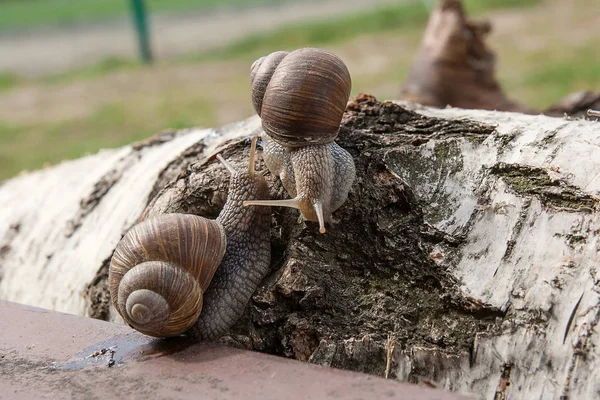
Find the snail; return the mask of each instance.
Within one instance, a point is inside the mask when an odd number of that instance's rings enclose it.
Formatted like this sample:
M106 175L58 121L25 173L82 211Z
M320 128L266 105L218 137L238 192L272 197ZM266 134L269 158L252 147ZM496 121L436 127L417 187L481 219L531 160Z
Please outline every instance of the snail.
M117 246L111 260L109 271L109 286L112 303L126 322L135 329L150 336L165 337L184 334L198 340L212 340L224 335L240 317L251 296L268 271L270 260L270 207L245 207L241 204L247 200L266 197L269 192L264 178L254 170L257 137L252 142L248 171L237 171L219 155L217 157L231 173L227 202L216 220L185 214L165 214L147 219L130 229Z
M275 200L247 200L244 205L285 206L299 209L305 220L319 222L319 232L325 233L325 222L331 221L331 214L345 202L356 174L354 162L350 154L334 142L338 134L341 121L351 91L351 80L349 72L342 60L332 53L319 49L305 48L290 52L280 51L272 53L255 61L251 67L252 101L255 110L260 117L263 129L263 158L269 171L280 178L291 199Z

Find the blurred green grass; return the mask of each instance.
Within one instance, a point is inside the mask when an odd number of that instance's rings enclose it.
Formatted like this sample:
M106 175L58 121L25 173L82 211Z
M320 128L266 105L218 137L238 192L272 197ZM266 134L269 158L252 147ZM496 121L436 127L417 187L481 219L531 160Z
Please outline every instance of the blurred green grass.
M126 17L129 11L130 0L6 0L0 2L0 30L20 30L34 28L71 25L78 24L93 23L117 17ZM218 8L260 5L277 3L277 0L146 0L147 8L153 12L164 12L191 11L200 12Z
M389 7L381 7L367 13L345 16L332 20L298 24L283 28L274 33L270 32L251 35L244 39L218 49L199 54L189 56L184 58L190 61L201 61L215 59L223 59L243 57L248 58L255 58L265 54L275 49L291 49L301 47L336 44L360 35L392 31L402 29L420 28L427 21L429 10L423 2L410 1ZM525 0L526 3L534 3L538 0ZM469 0L467 2L472 3L477 2Z
M108 57L98 62L85 67L75 69L52 75L45 76L41 81L51 84L57 84L84 79L92 79L107 75L113 72L127 70L136 70L144 65L139 60L116 57ZM0 82L0 91L2 86Z
M0 73L0 92L4 90L7 90L14 87L18 85L20 80L15 74L9 73Z
M158 133L157 126L161 123L163 127L182 128L192 126L196 117L209 122L214 120L211 105L202 100L187 103L185 108L175 106L165 100L154 106L135 108L123 102L112 102L103 104L87 116L67 120L28 124L13 124L0 122L0 179L9 177L24 169L36 168L68 158L72 158L95 152L102 148L114 147L141 140L149 136L150 132ZM155 115L148 119L148 114Z
M166 128L181 128L191 126L215 126L237 120L253 114L249 98L248 68L254 59L275 50L311 46L324 47L337 52L350 64L353 75L353 94L366 91L382 98L396 97L418 45L429 13L424 1L414 1L330 20L292 25L270 33L252 35L222 48L146 67L133 60L111 58L92 66L48 77L27 79L0 73L0 105L3 98L21 101L25 93L34 92L36 101L30 110L14 109L23 116L0 117L0 173L0 180L14 175L23 169L32 169L68 158L74 158L101 148L118 146L142 139ZM580 89L592 89L600 84L600 71L595 59L596 50L600 47L600 38L565 47L561 40L551 41L539 49L528 51L520 50L511 36L494 37L491 46L500 58L499 77L509 96L531 106L544 108L569 92ZM536 15L542 7L552 7L552 0L464 0L468 13L475 16L500 9ZM363 54L365 46L380 46L385 63L375 71ZM549 36L555 28L542 21ZM573 0L586 5L591 0ZM58 106L58 112L45 112ZM518 26L512 34L520 35ZM84 94L71 98L73 92Z
M277 31L251 35L242 40L215 50L182 58L189 61L200 61L243 57L250 58L255 58L265 54L275 49L291 49L300 47L329 45L340 43L360 35L394 31L401 31L405 33L416 29L420 31L429 18L430 9L426 1L405 1L393 6L377 8L370 12L340 17L334 20L322 21L292 25ZM466 11L470 15L477 15L490 10L518 7L528 7L540 3L542 0L462 0Z
M598 60L598 49L600 45L600 38L598 38L593 45L575 45L553 49L545 49L534 52L530 57L530 69L521 76L511 87L524 92L522 98L530 105L536 108L544 108L569 93L581 90L600 90L600 64Z

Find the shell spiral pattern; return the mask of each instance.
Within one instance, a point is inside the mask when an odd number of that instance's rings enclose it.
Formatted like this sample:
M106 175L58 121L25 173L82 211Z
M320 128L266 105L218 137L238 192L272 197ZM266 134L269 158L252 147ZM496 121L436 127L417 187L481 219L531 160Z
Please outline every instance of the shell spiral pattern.
M109 271L109 283L112 302L126 322L139 331L150 336L161 337L173 336L187 331L196 321L202 309L203 295L209 284L225 253L226 241L224 230L219 222L194 215L180 214L164 214L144 221L130 229L115 249Z
M332 53L321 49L303 48L289 53L282 51L275 52L256 61L251 67L252 101L254 108L262 120L262 125L265 132L279 144L286 147L299 147L310 145L331 143L337 136L341 120L351 91L351 79L349 71L343 61Z

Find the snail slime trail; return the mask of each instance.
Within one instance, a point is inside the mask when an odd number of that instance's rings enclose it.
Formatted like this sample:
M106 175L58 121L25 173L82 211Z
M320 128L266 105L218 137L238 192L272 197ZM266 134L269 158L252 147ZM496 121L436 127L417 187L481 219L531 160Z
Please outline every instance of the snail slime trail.
M252 101L255 110L261 118L264 144L263 157L269 171L280 178L291 199L277 200L248 200L245 205L281 206L299 209L305 220L318 222L321 234L326 232L325 224L331 221L331 214L345 202L356 175L354 162L350 154L334 142L339 132L340 124L351 90L351 78L347 67L339 57L323 49L305 48L290 52L278 51L256 60L251 67Z
M268 187L262 175L255 173L254 166L257 137L252 140L250 160L247 171L236 171L228 162L218 157L232 175L226 204L216 221L189 214L166 214L147 219L128 231L116 248L109 269L109 285L112 303L129 326L149 336L166 337L185 334L199 340L215 339L227 332L239 318L258 285L268 271L270 260L270 207L244 207L242 202L268 196Z

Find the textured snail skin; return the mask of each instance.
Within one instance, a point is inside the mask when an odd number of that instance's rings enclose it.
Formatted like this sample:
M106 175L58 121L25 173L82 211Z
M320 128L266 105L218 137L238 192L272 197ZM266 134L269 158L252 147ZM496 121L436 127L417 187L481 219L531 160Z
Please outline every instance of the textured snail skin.
M297 192L296 187L294 170L292 166L291 157L291 152L284 147L277 143L267 134L263 132L261 136L263 147L263 159L269 171L273 174L279 177L287 193L292 197L296 197Z
M216 272L204 297L204 305L199 319L186 334L200 340L213 340L228 332L242 314L253 293L269 270L270 258L270 232L271 212L270 207L243 206L243 201L268 197L269 191L264 178L259 174L253 177L244 172L238 172L232 176L227 201L217 220L223 225L227 239L227 248L224 258Z
M325 221L330 221L332 213L344 204L355 178L355 167L353 159L349 153L334 142L324 145L307 146L291 149L287 149L277 143L264 133L262 137L264 149L263 158L267 167L271 173L279 177L284 187L290 196L299 199L300 203L299 208L304 218L309 221L319 222L312 205L316 201L320 201L323 209L323 216ZM297 175L295 171L301 171Z
M268 197L269 191L264 177L254 171L254 164L257 138L253 138L248 171L236 171L228 162L217 156L231 173L231 177L227 201L218 218L214 220L187 214L164 214L147 219L130 229L115 249L109 269L109 287L113 304L126 322L135 329L150 336L163 337L185 334L199 340L215 339L226 333L242 314L253 293L268 271L270 262L270 207L243 207L244 201Z
M334 174L333 177L333 185L331 201L331 210L332 212L336 210L344 204L348 197L349 192L356 176L356 168L352 156L344 149L334 142L329 144L327 152L333 161Z
M322 49L305 48L288 53L281 51L272 53L255 61L251 68L252 103L262 122L263 132L263 157L270 172L280 177L284 187L292 199L263 201L248 201L246 205L285 206L299 209L305 220L319 222L320 233L325 233L325 222L331 221L331 214L345 202L355 177L355 166L351 155L334 142L338 134L341 121L351 89L351 79L347 68L340 58Z

